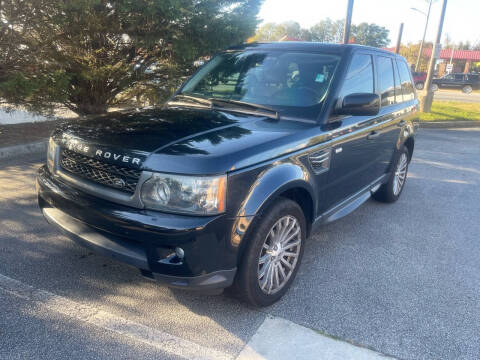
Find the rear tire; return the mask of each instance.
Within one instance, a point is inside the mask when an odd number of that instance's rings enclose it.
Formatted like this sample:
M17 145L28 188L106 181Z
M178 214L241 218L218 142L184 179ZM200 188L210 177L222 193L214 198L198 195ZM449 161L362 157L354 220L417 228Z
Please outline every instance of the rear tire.
M390 203L394 202L398 200L402 192L407 178L409 161L409 152L407 147L403 146L397 154L392 169L388 182L382 185L379 190L372 195L375 200L382 202Z
M418 82L415 84L415 88L418 90L423 90L424 88L424 83L422 82Z
M431 91L435 92L439 90L439 86L436 84L432 84L431 87Z
M242 258L233 287L233 293L249 304L260 307L270 305L279 300L287 291L295 277L302 259L306 235L306 224L303 212L299 205L290 199L280 198L265 210L257 223L251 225L256 227L249 234L245 240L247 245Z

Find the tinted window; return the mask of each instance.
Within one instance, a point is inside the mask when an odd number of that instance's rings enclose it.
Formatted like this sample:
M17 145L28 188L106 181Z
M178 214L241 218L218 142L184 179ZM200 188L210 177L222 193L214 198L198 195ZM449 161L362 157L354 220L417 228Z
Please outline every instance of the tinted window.
M475 74L469 74L468 77L469 80L477 82L478 80L479 82L479 75Z
M395 102L397 103L401 103L403 100L402 96L401 83L399 76L399 74L396 62L394 60L393 64L394 68L395 84Z
M381 96L381 102L382 106L394 104L395 100L395 89L393 67L392 60L388 57L378 56L377 59L378 71L377 69L378 79L378 83L379 89Z
M339 58L335 56L326 54L318 54L283 52L246 51L219 54L188 81L182 90L182 94L207 98L228 99L266 105L280 106L309 107L317 105L323 100L332 79Z
M340 95L342 98L347 95L354 93L374 93L374 81L372 63L372 59L370 55L358 54L353 57L344 83Z
M456 74L455 76L455 80L458 81L462 81L463 79L463 74Z
M407 65L404 61L397 61L397 63L400 75L402 91L403 95L403 101L408 101L414 99L414 88L412 83L410 74L410 70Z

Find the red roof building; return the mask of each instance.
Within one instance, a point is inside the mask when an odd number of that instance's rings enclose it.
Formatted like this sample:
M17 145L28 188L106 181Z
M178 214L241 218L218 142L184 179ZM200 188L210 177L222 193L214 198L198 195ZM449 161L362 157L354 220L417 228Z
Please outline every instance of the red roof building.
M456 60L461 61L465 61L464 73L468 73L472 62L480 62L480 51L476 50L471 50L449 49L444 49L440 51L440 59L449 61L451 58L454 62ZM423 51L423 55L430 59L432 52L432 48L425 48ZM439 67L439 75L442 75L445 71L445 63ZM395 47L390 48L384 48L384 50L395 52ZM460 72L461 68L459 64L460 69L457 67Z
M476 61L480 61L480 51L472 50L445 49L440 51L440 58L448 60L453 56L453 60L464 60L476 62ZM432 48L426 48L423 52L425 56L430 57L432 52Z

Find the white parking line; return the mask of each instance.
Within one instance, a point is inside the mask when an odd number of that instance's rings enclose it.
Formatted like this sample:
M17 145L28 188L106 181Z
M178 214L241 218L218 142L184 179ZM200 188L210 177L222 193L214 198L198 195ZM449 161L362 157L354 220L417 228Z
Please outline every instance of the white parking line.
M22 282L0 274L0 289L20 298L34 302L51 310L98 327L130 338L154 347L164 352L189 359L207 360L226 359L232 359L233 356L169 334L147 326L98 309L93 305L79 303L47 291L35 288ZM268 316L235 360L292 360L381 360L392 359L374 351L326 336L315 331L281 318Z
M79 303L49 292L32 287L19 281L0 274L0 289L21 298L35 302L46 307L50 310L63 314L75 319L79 320L133 339L157 348L164 352L189 359L223 359L232 359L232 356L200 345L195 343L146 326L97 309L97 308L91 305Z
M382 360L393 359L377 352L326 336L315 331L281 318L273 317L268 317L253 336L247 345L238 356L237 360L289 360L293 359L300 360Z

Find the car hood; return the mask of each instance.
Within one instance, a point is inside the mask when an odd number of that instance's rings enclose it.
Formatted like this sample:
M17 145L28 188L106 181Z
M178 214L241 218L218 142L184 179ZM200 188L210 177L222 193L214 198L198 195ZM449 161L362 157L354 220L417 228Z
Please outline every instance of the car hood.
M59 127L54 133L55 140L63 147L109 163L146 170L193 174L210 174L226 172L274 157L287 150L301 145L302 139L291 139L296 145L289 141L283 142L283 151L274 142L312 127L312 124L299 122L273 120L262 116L256 116L206 109L177 108L173 109L150 109L119 113L112 113L92 119L71 121Z

